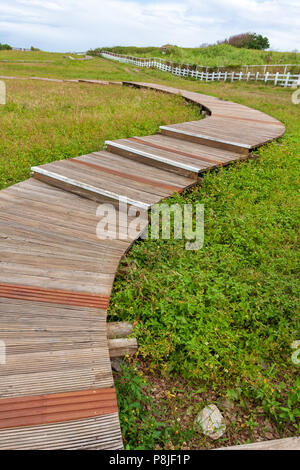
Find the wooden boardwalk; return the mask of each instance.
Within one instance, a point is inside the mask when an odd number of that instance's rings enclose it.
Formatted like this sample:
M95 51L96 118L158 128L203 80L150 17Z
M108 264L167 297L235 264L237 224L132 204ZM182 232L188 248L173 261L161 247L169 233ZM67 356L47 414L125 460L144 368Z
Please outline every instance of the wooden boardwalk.
M6 347L6 363L0 365L0 449L121 449L122 445L117 404L110 362L106 326L106 312L115 275L121 258L147 226L147 210L157 202L196 183L199 173L249 157L251 150L282 135L285 129L280 122L260 112L235 103L225 102L213 97L153 84L123 82L127 85L148 88L164 92L182 95L185 99L199 104L208 114L207 119L161 127L161 134L149 136L107 141L107 151L101 151L32 168L33 178L0 191L0 312L1 324L0 339ZM116 239L100 240L96 232L100 218L97 209L102 202L112 204L116 209L119 233ZM141 220L137 237L129 237L119 213L119 201L126 201L140 212ZM90 80L89 84L107 84Z

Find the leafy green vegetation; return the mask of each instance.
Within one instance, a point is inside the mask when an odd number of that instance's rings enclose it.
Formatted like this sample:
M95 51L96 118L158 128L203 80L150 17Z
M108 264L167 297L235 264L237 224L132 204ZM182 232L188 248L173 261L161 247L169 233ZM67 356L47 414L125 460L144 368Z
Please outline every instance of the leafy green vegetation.
M235 47L241 48L261 50L269 49L270 45L268 38L256 33L251 33L247 32L249 33L245 33L232 36L225 40L223 43L228 44Z
M13 48L9 45L7 44L4 44L0 43L0 51L3 50L10 50Z
M291 362L291 343L299 334L299 317L297 313L298 286L297 281L298 264L297 251L299 215L297 198L300 147L299 106L291 103L291 90L254 83L206 83L182 79L153 70L145 70L96 58L90 61L69 61L60 55L35 52L4 51L0 53L18 60L27 56L32 63L0 63L0 75L44 76L71 78L80 77L116 80L120 79L163 83L238 102L263 111L281 120L286 126L286 133L280 140L262 147L253 160L223 168L204 175L200 184L184 194L176 195L168 202L205 204L205 243L203 249L195 252L186 251L182 240L137 242L124 260L116 280L110 306L110 319L135 321L139 345L138 357L124 365L121 375L116 377L119 400L120 419L127 448L201 448L295 435L299 430L299 366ZM156 132L160 124L197 119L198 109L184 104L179 97L115 86L100 87L83 84L6 80L8 103L0 108L0 171L2 188L28 177L31 165L82 154L102 147L104 140ZM226 417L228 429L225 438L213 443L203 436L194 426L195 415L205 404L217 403ZM229 400L233 408L226 414L223 401Z
M117 63L110 60L106 60L96 57L91 60L84 61L70 60L65 54L33 51L0 51L0 75L5 76L32 77L42 77L72 79L85 78L89 78L105 80L140 80L141 78L151 80L164 80L168 77L163 72L157 71L154 74L152 70L142 70L130 67L126 64Z
M205 93L210 91L224 99L233 99L268 112L286 123L287 131L280 144L274 142L260 149L258 159L234 165L204 175L200 185L182 195L175 195L169 202L205 204L205 244L202 250L195 252L184 250L184 240L137 242L123 262L121 273L116 279L110 310L114 318L138 321L139 355L149 364L149 368L167 377L181 376L196 388L210 388L222 396L230 395L233 400L250 400L259 405L281 433L289 422L294 432L299 431L299 383L296 379L299 367L291 362L291 343L299 333L299 317L297 311L299 292L296 252L299 217L297 198L300 142L298 108L291 103L289 94L282 90L252 86L224 84L210 84L193 88Z
M167 405L161 402L159 406L151 395L151 389L150 385L144 377L143 373L129 363L124 362L122 366L122 371L115 379L119 409L121 409L120 418L121 429L124 437L125 449L136 449L134 450L147 449L164 448L167 443L171 443L178 448L182 442L187 441L192 438L192 432L188 430L179 433L179 426L178 422L173 423L166 419L167 413Z

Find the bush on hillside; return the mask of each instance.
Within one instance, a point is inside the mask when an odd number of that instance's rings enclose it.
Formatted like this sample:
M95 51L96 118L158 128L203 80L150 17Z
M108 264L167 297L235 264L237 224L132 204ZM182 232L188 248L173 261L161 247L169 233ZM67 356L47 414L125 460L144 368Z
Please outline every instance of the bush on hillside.
M261 35L257 35L256 33L252 33L251 36L250 40L247 46L248 49L255 49L264 50L269 48L270 46L270 44L268 38Z
M249 33L244 33L232 36L225 40L223 43L231 45L235 47L242 48L253 49L264 50L269 48L270 44L268 38L255 33L251 33L247 32Z
M125 46L115 46L113 47L100 47L87 51L88 56L89 55L98 55L103 51L113 52L118 54L131 55L133 56L139 54L154 54L154 53L158 54L158 52L159 48L155 47L137 47L131 46L133 47Z

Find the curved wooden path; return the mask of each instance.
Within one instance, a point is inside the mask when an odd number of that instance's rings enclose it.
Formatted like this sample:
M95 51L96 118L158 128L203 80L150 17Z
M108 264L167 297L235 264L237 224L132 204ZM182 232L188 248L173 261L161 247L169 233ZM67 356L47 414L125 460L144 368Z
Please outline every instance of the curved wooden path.
M235 103L222 101L213 97L154 84L123 82L128 85L182 95L185 99L201 105L208 115L206 119L161 127L161 134L106 142L108 151L101 151L71 159L58 161L33 168L33 178L0 191L0 311L1 325L0 340L6 344L6 365L0 363L0 449L121 449L122 442L106 332L106 312L113 283L120 259L133 242L123 230L123 218L118 219L119 237L114 240L99 240L95 231L101 216L96 212L100 202L114 204L119 217L118 201L125 200L137 208L143 217L139 229L141 233L147 225L147 210L157 202L196 183L199 173L248 157L251 150L282 135L285 129L280 122L263 113Z

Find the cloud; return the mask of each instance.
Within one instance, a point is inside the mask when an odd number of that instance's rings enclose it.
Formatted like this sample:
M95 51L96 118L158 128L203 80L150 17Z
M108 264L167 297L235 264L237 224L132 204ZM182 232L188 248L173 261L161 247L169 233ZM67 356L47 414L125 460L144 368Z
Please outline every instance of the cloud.
M283 50L300 49L299 29L300 5L299 0L211 0L185 0L84 0L10 0L0 0L0 42L7 42L18 47L29 47L33 45L45 50L60 51L85 50L91 47L119 45L135 45L142 46L172 43L187 47L194 47L204 43L210 43L237 33L249 31L257 32L269 36L272 48Z

